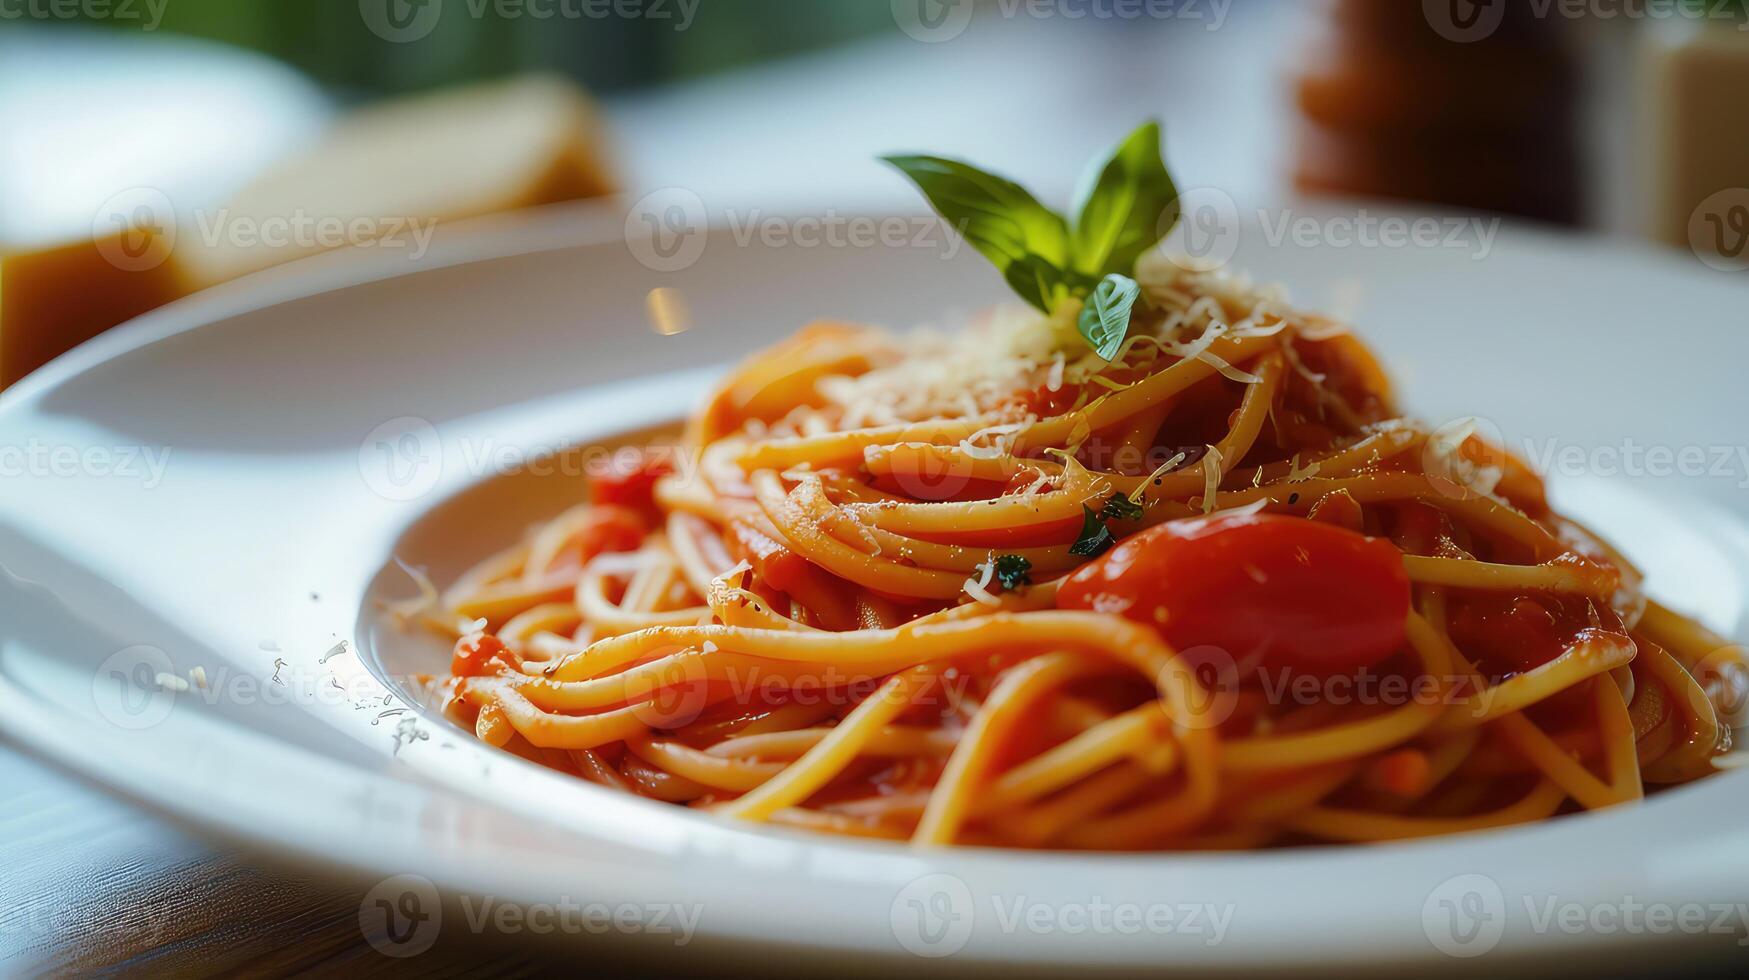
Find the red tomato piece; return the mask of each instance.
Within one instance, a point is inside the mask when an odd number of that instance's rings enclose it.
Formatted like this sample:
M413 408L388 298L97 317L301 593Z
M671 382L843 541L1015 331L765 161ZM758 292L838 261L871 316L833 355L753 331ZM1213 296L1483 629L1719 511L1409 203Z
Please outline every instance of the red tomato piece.
M653 494L655 483L662 477L672 473L672 465L665 455L646 450L633 451L622 449L611 455L607 471L593 478L590 487L590 501L595 504L625 507L644 513L653 513L656 509Z
M647 524L637 511L622 506L599 505L592 508L586 520L574 534L573 540L583 564L602 554L634 551L641 547L648 532Z
M451 674L458 677L484 676L496 673L505 667L515 668L520 665L520 658L497 637L489 634L462 637L456 644L452 658Z
M1235 515L1170 522L1138 533L1069 577L1058 591L1058 606L1114 613L1153 626L1181 652L1204 646L1221 649L1239 665L1255 664L1319 675L1348 673L1379 663L1404 647L1411 588L1398 549L1387 540L1371 538L1331 524L1278 515ZM1189 653L1192 660L1206 663L1217 655Z
M790 549L755 519L736 517L728 522L728 543L730 550L748 562L759 581L795 599L814 614L827 629L854 629L857 623L853 599L831 574Z
M1583 598L1550 594L1516 595L1472 593L1457 595L1451 603L1449 631L1455 645L1487 672L1504 676L1539 668L1591 634L1619 632L1619 621L1612 612L1597 608Z

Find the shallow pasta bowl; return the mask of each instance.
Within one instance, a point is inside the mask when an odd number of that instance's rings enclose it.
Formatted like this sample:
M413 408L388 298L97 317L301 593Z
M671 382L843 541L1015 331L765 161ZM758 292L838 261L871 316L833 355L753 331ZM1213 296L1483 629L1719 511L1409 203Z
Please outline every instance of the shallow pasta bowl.
M441 670L443 644L391 628L378 603L414 594L395 558L426 567L441 581L576 498L589 472L573 451L680 418L723 363L822 315L901 326L947 321L1001 296L976 258L901 247L775 247L711 233L687 263L626 246L621 215L581 207L443 237L422 260L340 253L256 277L164 309L79 349L0 398L0 693L0 731L60 764L204 829L381 879L361 910L361 925L392 953L416 952L433 930L519 931L557 942L622 942L753 957L783 949L785 965L1135 969L1380 968L1660 953L1672 942L1708 952L1735 950L1749 891L1749 843L1740 826L1749 778L1733 772L1624 808L1521 828L1418 843L1225 855L1084 855L906 848L741 825L599 790L481 745L415 702L413 675ZM1323 250L1241 245L1236 261L1291 286L1308 307L1361 296L1358 320L1395 371L1410 407L1435 422L1478 412L1511 444L1553 462L1556 500L1642 561L1655 596L1741 636L1749 584L1739 423L1749 401L1732 376L1749 351L1737 282L1678 258L1507 230L1484 259L1427 248ZM471 917L484 900L525 910L595 909L546 930ZM1703 451L1699 469L1676 466L1687 446ZM1650 446L1670 451L1670 473L1650 463Z

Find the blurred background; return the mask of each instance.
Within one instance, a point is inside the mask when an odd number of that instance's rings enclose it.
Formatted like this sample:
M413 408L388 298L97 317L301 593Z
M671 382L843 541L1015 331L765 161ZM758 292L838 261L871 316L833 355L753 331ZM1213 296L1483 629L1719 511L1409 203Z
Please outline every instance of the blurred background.
M1007 172L1060 204L1083 163L1146 115L1165 121L1169 162L1183 187L1212 189L1244 211L1312 197L1392 201L1399 210L1472 209L1689 251L1717 268L1749 265L1749 33L1740 0L672 0L0 0L0 386L98 331L181 295L338 244L360 244L409 221L451 224L486 214L611 195L630 203L664 187L695 193L709 223L750 207L773 213L914 213L921 205L873 155L911 149L963 156ZM294 227L276 239L261 228L296 218L334 220L334 235Z

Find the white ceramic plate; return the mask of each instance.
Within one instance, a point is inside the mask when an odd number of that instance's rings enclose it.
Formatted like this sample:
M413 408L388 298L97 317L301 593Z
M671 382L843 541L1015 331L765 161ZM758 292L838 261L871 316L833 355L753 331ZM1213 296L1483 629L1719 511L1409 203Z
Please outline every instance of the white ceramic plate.
M80 348L0 398L0 729L58 762L196 825L290 855L393 879L381 894L443 892L529 907L604 902L642 924L613 932L656 948L675 944L675 923L697 915L689 949L785 955L761 964L1069 966L1222 970L1458 964L1469 957L1618 956L1677 939L1728 949L1735 938L1706 928L1625 924L1609 910L1659 904L1729 913L1749 897L1748 775L1728 774L1633 807L1512 830L1412 844L1215 856L1057 855L968 850L926 851L748 828L595 789L486 748L405 699L404 674L442 669L442 646L386 629L374 600L413 592L391 558L427 565L440 580L577 495L576 473L504 472L541 454L674 419L692 405L713 366L825 315L910 327L998 300L1002 287L974 255L944 260L938 248L770 247L713 232L687 269L653 272L625 246L619 214L570 207L445 239L419 264L368 253L333 254L178 303ZM1557 461L1558 501L1620 541L1649 569L1652 590L1740 636L1749 587L1740 427L1749 399L1735 377L1749 356L1741 283L1674 257L1508 229L1481 261L1454 249L1276 248L1250 224L1235 260L1315 306L1361 298L1358 317L1424 418L1480 413L1510 444ZM646 291L677 287L693 309L690 333L659 337L645 322ZM1712 472L1665 475L1632 447L1701 447ZM153 678L199 668L207 686L167 692ZM477 929L450 905L440 928ZM437 926L427 921L398 947L404 953ZM1571 905L1591 916L1575 930L1561 917Z

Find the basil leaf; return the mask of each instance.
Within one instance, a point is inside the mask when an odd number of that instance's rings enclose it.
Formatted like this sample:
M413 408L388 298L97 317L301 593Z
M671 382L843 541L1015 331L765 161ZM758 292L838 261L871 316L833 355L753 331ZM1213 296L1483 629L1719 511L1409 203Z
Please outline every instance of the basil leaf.
M1013 262L1003 270L1004 279L1019 296L1041 311L1049 313L1053 305L1067 292L1066 275L1063 270L1035 255L1028 255Z
M1138 283L1128 277L1113 273L1099 281L1085 302L1077 323L1077 330L1101 358L1109 362L1114 358L1125 339L1129 329L1132 309L1141 292Z
M889 156L881 158L901 171L920 188L936 212L992 263L1028 302L1049 314L1052 302L1067 290L1064 270L1068 267L1069 233L1064 219L1037 201L1028 191L1016 184L959 161L930 156Z
M1103 167L1089 175L1077 196L1076 221L1071 242L1074 270L1096 278L1108 272L1131 273L1139 256L1167 235L1180 218L1179 193L1162 159L1160 126L1151 120L1135 130L1116 147Z
M1114 492L1101 508L1100 517L1108 521L1114 520L1131 521L1139 519L1144 515L1144 508L1120 492Z
M995 558L994 573L995 577L1005 589L1012 590L1031 583L1030 573L1032 566L1030 560L1020 555L1006 554Z
M1083 527L1076 541L1069 549L1070 554L1085 557L1096 557L1105 552L1114 542L1114 538L1110 530L1090 507L1083 505L1084 517Z

